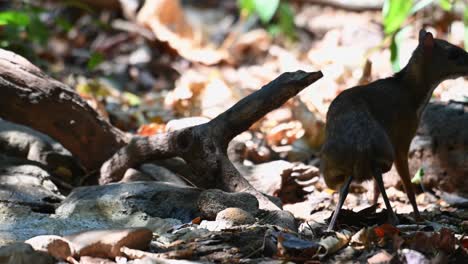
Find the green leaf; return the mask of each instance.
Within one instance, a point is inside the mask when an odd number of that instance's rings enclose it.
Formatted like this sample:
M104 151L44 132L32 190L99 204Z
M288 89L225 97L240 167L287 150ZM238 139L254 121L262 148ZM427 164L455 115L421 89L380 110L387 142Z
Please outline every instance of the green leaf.
M437 0L421 0L417 2L416 2L412 8L410 12L410 14L413 14L417 12L422 9L423 9L431 4Z
M465 6L464 15L464 44L465 50L468 50L468 6Z
M421 168L419 168L417 172L415 174L411 181L412 183L417 184L421 184L423 176L424 176L424 170L421 166Z
M141 99L136 95L132 93L128 92L124 92L122 95L129 104L131 106L137 106L141 104Z
M254 0L238 0L237 2L238 6L241 11L246 13L246 15L250 15L255 9L255 7Z
M4 12L0 12L0 26L4 25L8 25L25 26L29 25L30 21L29 17L26 13L18 11L6 11Z
M45 45L46 44L49 37L49 30L47 26L41 21L38 14L31 14L30 18L31 22L28 26L27 28L28 36L31 40L41 44L41 45Z
M384 30L387 35L390 35L399 29L400 27L410 14L411 9L413 5L413 0L386 0L384 3L382 14L383 12L383 18Z
M90 58L87 63L87 66L88 70L93 70L104 60L104 56L101 53L97 52L93 52L90 57Z
M453 0L439 0L439 5L443 10L447 11L451 11L453 4Z
M294 18L294 14L289 4L285 3L281 3L278 10L278 20L279 26L282 32L291 38L295 38L295 29Z
M390 59L392 64L392 68L394 72L397 72L401 70L401 64L400 52L402 44L404 40L404 35L408 33L411 28L410 26L407 26L398 31L393 34L391 39L390 50L391 54Z
M268 23L272 18L278 8L280 0L254 0L255 10L258 15L263 23Z
M70 31L73 27L73 25L66 19L62 17L58 17L56 20L57 25L63 30L66 32Z

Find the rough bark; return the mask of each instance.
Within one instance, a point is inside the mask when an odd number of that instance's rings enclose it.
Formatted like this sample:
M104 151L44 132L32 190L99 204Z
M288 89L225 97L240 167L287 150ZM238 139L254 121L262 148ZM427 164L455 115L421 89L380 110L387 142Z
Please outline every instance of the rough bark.
M145 138L139 137L132 139L129 145L120 150L102 166L100 184L121 180L127 168L138 166L146 161L177 156L183 158L192 169L195 177L187 180L202 188L217 188L231 192L238 192L242 191L250 193L256 196L262 208L267 209L277 209L277 206L256 190L241 175L229 160L227 156L227 145L237 135L246 130L256 121L272 110L280 106L303 89L322 77L322 72L315 72L309 73L300 71L283 74L259 90L243 99L226 111L208 123Z
M105 121L77 94L71 89L65 85L47 76L39 69L24 58L9 51L0 49L0 118L31 127L53 138L59 142L75 156L88 171L97 170L103 162L114 154L120 147L124 146L127 140L123 133Z

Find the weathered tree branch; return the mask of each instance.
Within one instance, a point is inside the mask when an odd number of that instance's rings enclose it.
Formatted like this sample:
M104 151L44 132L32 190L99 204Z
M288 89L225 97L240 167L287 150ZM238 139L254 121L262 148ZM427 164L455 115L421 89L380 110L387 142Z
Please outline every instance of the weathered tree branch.
M39 69L24 58L9 51L0 49L0 117L10 121L31 127L50 136L59 142L73 154L87 170L97 170L104 161L110 157L121 147L125 145L127 140L123 133L105 121L77 94L71 89L65 85L47 76Z
M156 135L146 138L134 138L129 145L123 148L102 166L100 182L102 184L120 180L127 169L151 160L178 156L183 158L192 169L195 177L187 179L202 188L217 188L231 192L245 191L255 195L259 200L261 207L268 209L276 209L278 208L248 183L235 168L227 157L227 148L229 141L238 134L246 130L256 121L272 110L278 107L306 87L322 77L322 72L307 73L302 71L284 73L259 90L243 99L232 107L208 123L172 132Z
M219 127L218 133L217 137L224 139L222 143L226 145L236 136L247 129L253 124L269 112L281 106L289 99L294 96L310 84L322 77L321 72L313 73L308 73L299 71L295 73L283 74L254 93L243 99L226 111L218 116L210 122L212 127Z

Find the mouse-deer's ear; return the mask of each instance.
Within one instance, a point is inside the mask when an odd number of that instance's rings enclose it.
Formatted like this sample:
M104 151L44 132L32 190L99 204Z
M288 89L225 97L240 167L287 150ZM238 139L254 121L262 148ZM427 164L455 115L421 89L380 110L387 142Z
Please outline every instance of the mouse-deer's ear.
M422 41L427 32L423 27L421 30L420 28L419 35L419 42L423 42Z
M421 29L419 33L419 42L422 47L425 54L431 54L434 46L434 38L432 34L433 33L427 32L423 29Z

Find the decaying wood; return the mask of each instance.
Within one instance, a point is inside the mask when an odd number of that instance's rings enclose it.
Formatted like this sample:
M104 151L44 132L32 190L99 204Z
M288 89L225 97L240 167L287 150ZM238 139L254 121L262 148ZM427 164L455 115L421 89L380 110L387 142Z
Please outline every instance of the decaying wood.
M149 137L134 137L129 144L121 149L101 167L101 174L100 183L103 184L120 180L128 168L135 167L147 161L177 156L183 158L192 169L195 177L187 180L202 188L217 188L230 192L238 192L243 191L255 195L259 201L261 208L268 209L279 209L274 204L250 185L248 181L244 179L227 157L227 145L237 135L246 130L255 122L272 110L280 106L303 89L322 77L322 73L297 71L283 74L259 90L243 99L226 111L208 123L171 132L159 134Z
M105 160L112 156L116 151L126 143L126 139L123 133L105 121L77 94L71 89L65 85L47 76L39 69L24 58L9 51L0 49L0 87L1 91L0 102L0 117L10 121L28 126L48 135L58 141L76 157L87 170L97 170Z

